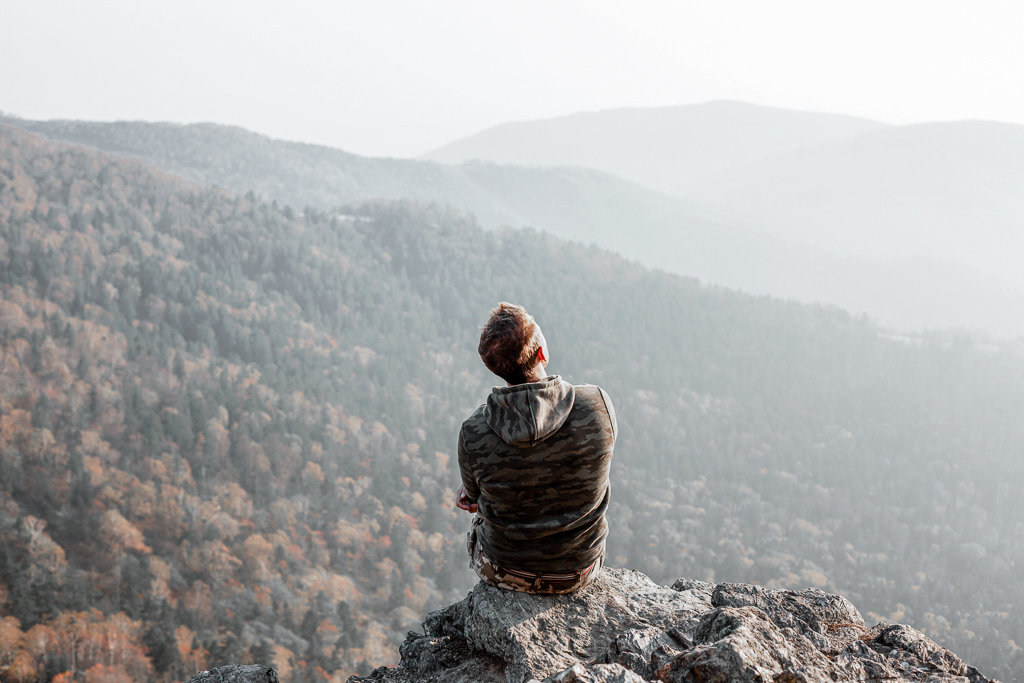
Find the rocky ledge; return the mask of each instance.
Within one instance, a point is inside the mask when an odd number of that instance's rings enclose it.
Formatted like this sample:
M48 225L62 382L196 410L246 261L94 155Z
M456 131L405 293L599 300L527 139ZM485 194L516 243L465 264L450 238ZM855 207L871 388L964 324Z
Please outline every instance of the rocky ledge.
M188 683L279 683L279 679L275 670L258 664L251 665L231 665L207 671L201 671L190 679Z
M410 633L401 648L401 663L393 669L381 667L365 678L350 677L349 683L465 683L483 681L566 683L721 683L746 681L762 683L834 683L838 681L918 681L930 683L984 683L990 679L910 626L881 624L867 629L858 610L845 598L814 589L800 591L772 590L745 584L713 584L681 579L671 587L657 585L640 572L605 568L599 578L583 592L565 596L535 596L510 592L479 583L464 600L425 617L424 634Z

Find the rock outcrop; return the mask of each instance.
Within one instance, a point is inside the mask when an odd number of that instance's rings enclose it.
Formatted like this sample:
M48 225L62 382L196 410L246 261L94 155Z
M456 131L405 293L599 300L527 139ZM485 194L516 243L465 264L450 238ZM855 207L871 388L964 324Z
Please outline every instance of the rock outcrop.
M657 585L638 571L605 568L593 584L579 593L565 596L532 596L478 584L463 601L427 615L423 634L410 633L401 649L401 663L396 668L378 668L367 678L351 678L349 683L466 683L482 681L565 683L727 683L834 683L838 681L909 681L933 683L987 683L988 678L909 626L880 624L868 629L856 608L847 599L815 589L798 591L774 590L743 584L713 584L681 579L671 587Z
M191 678L188 683L279 683L279 679L275 670L255 663L254 665L232 665L200 672Z

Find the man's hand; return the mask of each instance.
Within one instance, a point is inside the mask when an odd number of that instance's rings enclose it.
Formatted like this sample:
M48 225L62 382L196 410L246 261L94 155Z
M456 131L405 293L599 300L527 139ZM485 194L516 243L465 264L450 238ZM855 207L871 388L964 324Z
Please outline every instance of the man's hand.
M460 486L456 493L456 506L471 513L476 513L478 509L477 503L471 502L469 500L464 486Z

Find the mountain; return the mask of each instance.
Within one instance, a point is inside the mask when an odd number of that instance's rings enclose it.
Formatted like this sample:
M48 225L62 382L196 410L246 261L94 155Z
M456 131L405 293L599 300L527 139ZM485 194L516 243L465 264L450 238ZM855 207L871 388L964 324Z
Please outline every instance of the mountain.
M662 194L599 171L566 167L525 167L474 162L451 166L422 161L364 158L326 147L273 140L238 128L207 124L181 125L134 122L102 123L67 121L40 122L5 119L18 127L50 137L133 157L204 184L215 184L240 194L249 192L293 206L324 210L336 204L353 201L405 198L437 203L473 213L484 226L530 226L567 239L596 244L653 267L757 294L836 304L858 313L864 312L899 329L955 326L986 330L1001 336L1024 335L1024 294L969 268L940 260L921 258L895 258L880 262L839 256L827 249L769 234L755 217Z
M421 157L451 163L474 159L540 166L575 165L600 169L679 197L725 206L746 216L746 221L773 236L820 247L856 260L897 261L896 272L909 260L926 259L933 270L944 261L974 269L974 287L1002 288L1001 281L1024 293L1024 276L1020 267L1024 249L1024 126L978 121L891 126L854 118L780 110L733 102L714 102L690 107L618 110L580 114L548 120L506 124L454 142ZM1024 315L1019 303L1013 306L1013 316ZM910 281L919 281L908 269L903 275Z
M542 323L552 351L551 369L571 381L601 384L616 404L620 430L613 467L608 565L636 568L662 584L678 578L755 583L777 589L815 586L845 595L872 621L906 622L1003 680L1024 680L1020 581L1024 429L1024 349L1010 344L979 347L964 336L899 337L840 310L741 294L638 265L608 252L528 230L483 230L464 213L407 202L375 202L304 213L183 180L143 164L0 126L0 658L23 681L77 672L87 680L182 680L199 668L248 661L272 663L285 681L328 680L398 662L399 645L425 612L459 600L473 584L462 539L468 520L451 505L458 479L453 455L458 425L484 398L493 382L474 352L481 322L500 299L523 302Z
M742 167L761 158L803 146L885 128L885 124L855 117L785 110L732 101L715 101L702 104L672 107L619 109L581 113L549 119L503 124L450 143L424 154L419 158L453 164L476 160L531 166L575 166L601 170L656 190L674 190L688 182L735 167Z
M678 272L693 267L696 275L730 283L740 274L756 286L757 268L746 265L713 277L719 264L727 268L731 255L743 249L748 231L705 217L708 209L636 186L606 173L576 168L543 169L476 163L453 167L424 161L364 158L326 147L278 141L237 128L207 124L181 125L134 122L102 123L67 121L36 122L6 119L14 125L45 136L143 160L166 171L204 184L217 185L241 194L250 191L297 208L325 209L347 202L384 199L410 199L447 205L473 213L484 226L528 226L548 231L557 236L611 248L631 258L654 259L653 265ZM671 260L664 255L678 251L678 241L685 241L688 248Z
M790 150L731 169L677 184L672 191L691 198L722 203L761 218L769 232L852 255L877 258L904 258L916 256L957 261L1003 278L1024 291L1024 180L1024 126L980 121L965 121L884 128Z

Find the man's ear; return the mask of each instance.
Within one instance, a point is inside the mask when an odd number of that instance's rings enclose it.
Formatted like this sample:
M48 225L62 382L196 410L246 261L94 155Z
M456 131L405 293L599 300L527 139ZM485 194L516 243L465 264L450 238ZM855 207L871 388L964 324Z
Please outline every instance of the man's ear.
M548 360L546 355L544 346L542 344L537 351L537 359L542 363L546 363Z

